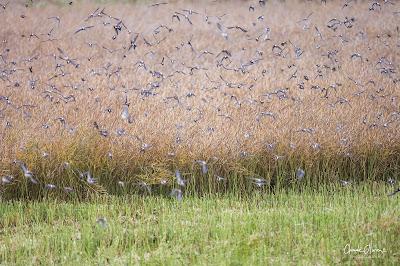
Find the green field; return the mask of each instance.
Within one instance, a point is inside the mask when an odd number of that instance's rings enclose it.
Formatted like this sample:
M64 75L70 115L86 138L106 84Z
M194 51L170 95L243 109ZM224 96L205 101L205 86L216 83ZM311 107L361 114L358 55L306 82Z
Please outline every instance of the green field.
M184 197L181 202L169 197L106 197L86 202L64 202L49 200L38 202L17 201L13 202L0 202L0 265L78 265L130 265L134 264L155 265L264 265L268 264L283 265L295 265L372 264L397 265L400 257L400 243L399 196L386 196L394 188L381 184L365 186L333 187L319 191L281 191L275 194L256 192L247 198L231 195L217 195L206 197Z

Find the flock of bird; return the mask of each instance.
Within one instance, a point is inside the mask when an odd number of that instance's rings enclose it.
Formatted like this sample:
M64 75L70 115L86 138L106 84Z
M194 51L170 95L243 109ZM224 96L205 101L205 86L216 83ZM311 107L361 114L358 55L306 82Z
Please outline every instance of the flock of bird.
M168 150L166 157L173 157L186 152L198 158L193 160L203 175L208 175L208 161L204 154L232 157L250 157L260 151L267 151L275 161L285 157L277 148L283 145L288 151L299 150L321 152L330 147L347 156L352 156L352 148L370 143L381 148L400 147L400 76L398 70L400 46L400 7L396 1L323 1L319 2L241 1L211 1L138 4L112 4L101 7L68 0L65 6L43 5L42 1L16 1L0 2L0 105L2 167L33 139L43 143L75 137L82 130L95 132L105 141L137 156ZM176 188L170 194L181 201L186 181L177 168L175 175ZM13 161L32 184L40 184L24 162L14 157ZM78 177L89 184L97 183L91 172L74 169ZM267 186L269 181L261 177L249 176L249 181L258 187ZM307 175L300 165L294 174L299 182ZM11 184L15 178L11 175L3 175L1 185ZM45 184L47 190L57 189L54 184ZM106 156L113 160L114 151L109 150ZM224 181L226 177L215 175L217 182ZM43 159L50 156L46 151L41 151ZM72 192L73 188L65 186L64 191ZM351 181L341 180L345 187ZM64 168L72 167L64 162ZM143 187L150 189L143 181Z

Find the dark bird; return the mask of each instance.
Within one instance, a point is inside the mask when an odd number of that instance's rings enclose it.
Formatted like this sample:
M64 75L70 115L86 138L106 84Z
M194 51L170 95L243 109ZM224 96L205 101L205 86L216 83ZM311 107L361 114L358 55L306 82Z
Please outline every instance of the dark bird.
M166 5L169 3L165 2L159 2L161 3L157 3L150 5L148 6L150 7L157 7L162 5Z
M138 47L137 46L136 42L139 35L140 34L136 34L134 38L130 41L130 45L128 49L128 51L133 48L134 50Z
M400 192L400 186L398 189L393 192L387 195L389 196L393 196Z
M76 34L82 31L87 31L85 30L95 27L93 26L84 26L80 28L73 33Z
M7 6L9 3L10 2L8 2L4 4L0 4L1 8L3 8L5 10Z

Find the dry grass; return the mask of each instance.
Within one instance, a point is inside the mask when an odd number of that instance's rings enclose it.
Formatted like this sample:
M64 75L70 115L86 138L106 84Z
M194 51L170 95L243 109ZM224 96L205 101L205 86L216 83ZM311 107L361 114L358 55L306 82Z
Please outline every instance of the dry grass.
M117 36L113 27L118 21L105 16L84 20L98 5L75 3L71 6L40 5L27 8L15 1L0 11L1 28L0 95L8 97L0 100L1 141L0 146L0 169L3 175L12 174L21 182L8 186L7 190L25 195L36 187L26 184L19 170L12 162L16 159L24 161L41 182L68 185L76 184L76 169L93 171L104 187L119 180L136 183L138 179L155 185L165 180L172 183L175 169L181 169L189 176L200 176L199 167L193 160L206 160L211 168L207 178L200 178L193 182L204 188L204 179L214 180L214 174L228 176L236 180L256 174L277 183L292 183L295 168L304 167L310 180L367 179L397 178L400 161L399 62L399 17L393 6L382 4L381 10L369 11L370 4L366 2L353 3L345 9L339 0L324 4L305 2L270 2L264 7L255 6L255 12L249 11L250 2L181 2L149 8L147 4L104 4L106 14L121 19L132 33L123 28ZM342 24L334 31L326 25L332 17L343 21L347 18L356 18L351 27ZM181 15L180 21L170 19L175 12L186 8L202 13L189 15L192 25ZM120 117L127 96L132 124ZM255 40L267 26L270 30L267 40ZM137 48L128 51L130 40L138 33ZM73 33L85 24L96 26L78 33ZM221 62L221 50L227 50L231 56ZM229 36L225 40L217 26L218 22ZM155 35L154 28L166 24L172 31L162 28ZM78 63L79 68L66 61L66 56ZM71 169L63 170L63 162L71 163ZM237 25L248 31L224 28ZM280 57L274 45L280 46L284 50ZM296 58L295 46L301 48L302 54ZM216 185L207 181L205 187L214 189ZM47 19L58 15L61 19L59 26L55 19ZM257 63L238 69L252 60ZM311 13L310 20L299 22ZM140 67L139 61L143 61L147 68ZM268 95L281 89L286 92ZM359 53L363 59L350 56ZM107 132L107 137L101 136L100 131ZM157 77L156 71L162 73L163 77ZM61 95L72 98L64 101ZM154 45L146 45L144 38ZM92 187L84 184L85 191ZM30 82L37 81L33 89ZM50 155L42 157L43 151Z

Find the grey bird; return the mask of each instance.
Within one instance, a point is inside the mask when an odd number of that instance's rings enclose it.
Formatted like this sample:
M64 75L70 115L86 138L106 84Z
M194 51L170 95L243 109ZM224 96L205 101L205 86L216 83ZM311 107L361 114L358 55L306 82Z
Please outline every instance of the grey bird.
M14 163L18 164L22 171L23 171L24 177L25 177L29 179L31 183L36 184L38 184L38 181L34 178L33 177L33 173L27 169L26 164L21 161L15 160Z
M181 174L179 170L176 170L175 173L176 180L178 185L182 187L184 187L186 183L186 179L185 181L181 176Z
M96 183L96 179L95 179L91 176L90 172L88 172L86 180L88 184L92 184Z
M225 181L225 177L219 176L220 175L215 175L216 180L219 182Z
M96 220L97 225L98 225L102 228L106 228L108 225L107 221L105 217L101 217Z
M86 181L88 184L92 184L96 183L96 179L93 178L90 172L90 171L83 172L79 172L79 171L78 169L80 179L82 179L86 177Z
M144 181L140 181L138 184L139 187L147 193L151 194L151 186L145 182Z
M203 160L199 160L195 161L201 166L202 175L203 173L204 175L208 173L208 169L207 162Z
M252 183L258 187L262 187L268 184L268 181L266 179L255 177L248 177L248 179L250 179Z
M133 118L129 113L129 105L125 104L124 103L121 114L122 119L127 121L129 124L133 123Z
M74 189L70 187L64 187L64 191L67 193L71 193L74 192Z
M303 169L299 168L296 170L296 177L298 181L299 179L299 181L303 179L305 175L305 171Z
M14 178L15 177L8 175L10 176L3 176L1 180L1 183L4 184L9 184L13 182Z
M52 184L46 184L45 187L46 189L51 190L56 188L56 186Z
M352 184L350 183L352 182L344 180L340 180L340 181L343 186L347 186Z
M396 180L391 178L390 177L387 181L388 184L390 185L394 185L396 182Z
M150 149L152 145L147 143L142 143L141 147L140 151L141 149L141 152L145 152L145 151Z
M170 196L176 198L179 202L182 201L183 197L183 193L182 192L180 189L173 189L170 194Z
M220 32L221 32L221 36L226 40L228 40L228 35L226 29L222 24L218 23L217 22L217 27Z

